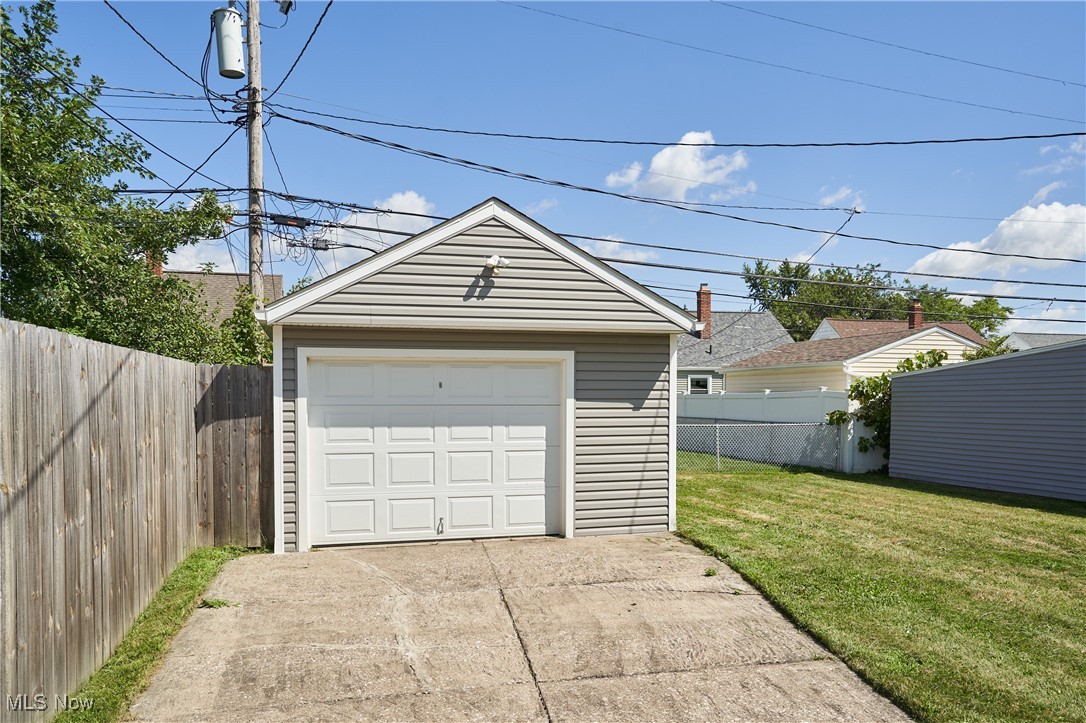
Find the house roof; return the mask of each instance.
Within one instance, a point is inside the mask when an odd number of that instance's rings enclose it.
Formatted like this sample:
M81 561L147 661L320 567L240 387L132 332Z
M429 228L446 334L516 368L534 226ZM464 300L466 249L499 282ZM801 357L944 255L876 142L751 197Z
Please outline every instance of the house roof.
M207 273L196 271L174 271L166 269L163 274L188 282L200 289L203 299L207 302L210 319L216 324L220 324L233 313L237 289L248 286L248 274L221 273L217 272ZM271 303L283 297L283 277L278 274L265 275L265 289L266 297Z
M868 320L841 318L827 318L823 320L834 329L840 337L851 337L905 330L909 329L907 320ZM920 328L940 327L979 344L985 344L984 338L965 322L929 322L923 324Z
M1086 334L1042 333L1014 332L1009 335L1007 342L1010 347L1017 349L1032 349L1081 340L1086 340Z
M680 335L677 340L677 359L679 368L701 369L723 367L771 349L794 343L792 338L771 312L711 312L711 337L705 341L692 334Z
M838 362L842 363L881 348L917 335L929 333L937 329L954 336L958 335L936 326L923 328L911 329L839 338L800 342L751 357L727 367L727 370L784 366L803 366Z
M696 331L702 325L688 313L571 243L560 237L499 199L494 197L452 218L319 281L266 307L258 316L266 324L283 323L289 316L309 306L489 220L499 221L641 305L673 325L674 333ZM600 309L600 315L606 317L606 309Z

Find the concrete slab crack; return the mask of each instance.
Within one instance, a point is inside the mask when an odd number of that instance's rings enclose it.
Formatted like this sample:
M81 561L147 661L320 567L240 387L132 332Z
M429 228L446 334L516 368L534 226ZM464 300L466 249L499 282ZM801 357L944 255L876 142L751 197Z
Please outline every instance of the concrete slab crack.
M549 723L553 723L553 719L525 643L517 622L513 615L498 573L485 542L482 546L495 577L499 594L519 643L531 677L536 689L540 703Z

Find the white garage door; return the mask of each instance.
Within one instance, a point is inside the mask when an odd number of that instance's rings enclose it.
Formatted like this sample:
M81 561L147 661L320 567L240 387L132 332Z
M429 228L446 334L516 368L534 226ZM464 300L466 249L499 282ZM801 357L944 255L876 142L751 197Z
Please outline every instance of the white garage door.
M558 533L560 486L560 365L547 363L449 363L313 361L309 365L306 481L310 544L337 544L397 540L545 534Z

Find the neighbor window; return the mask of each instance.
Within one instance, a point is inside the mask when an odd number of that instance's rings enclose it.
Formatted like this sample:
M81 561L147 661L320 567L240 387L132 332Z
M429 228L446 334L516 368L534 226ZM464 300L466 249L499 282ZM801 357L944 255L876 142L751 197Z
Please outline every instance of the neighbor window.
M710 394L710 376L706 375L694 376L692 375L688 377L688 388L690 394Z

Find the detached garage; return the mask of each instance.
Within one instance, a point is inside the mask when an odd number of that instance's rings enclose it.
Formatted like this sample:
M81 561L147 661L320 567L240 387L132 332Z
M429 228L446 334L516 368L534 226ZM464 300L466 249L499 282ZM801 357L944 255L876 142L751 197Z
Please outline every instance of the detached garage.
M273 335L275 392L275 551L305 551L312 546L521 535L615 534L673 529L675 516L674 370L676 337L700 326L690 315L494 198L466 212L269 306L262 314Z

